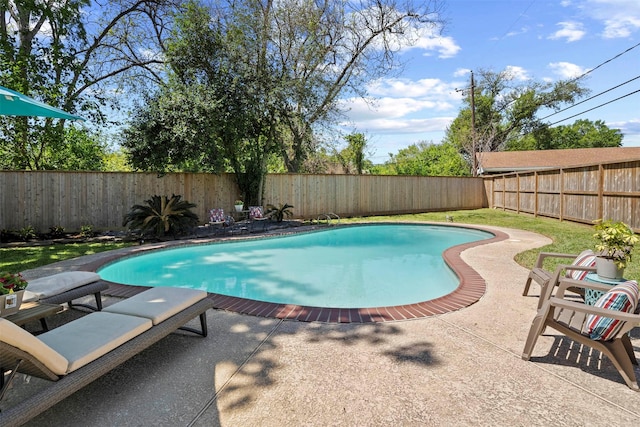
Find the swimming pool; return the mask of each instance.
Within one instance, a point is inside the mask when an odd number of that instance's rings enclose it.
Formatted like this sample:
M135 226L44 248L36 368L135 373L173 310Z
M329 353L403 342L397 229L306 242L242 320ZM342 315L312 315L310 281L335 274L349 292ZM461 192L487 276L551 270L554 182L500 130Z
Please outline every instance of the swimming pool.
M271 303L330 308L363 308L406 305L439 298L452 292L459 286L459 280L443 260L443 251L453 246L493 238L494 234L480 230L460 227L408 224L384 224L343 227L279 237L196 245L158 251L125 258L97 270L104 280L123 284L147 286L175 286L202 289L212 293Z

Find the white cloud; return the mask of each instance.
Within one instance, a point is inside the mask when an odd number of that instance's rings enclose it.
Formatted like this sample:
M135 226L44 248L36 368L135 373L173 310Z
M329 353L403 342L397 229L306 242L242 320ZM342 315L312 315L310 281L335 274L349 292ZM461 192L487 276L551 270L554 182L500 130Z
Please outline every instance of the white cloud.
M381 134L412 134L428 132L443 132L455 116L457 107L462 96L455 88L464 86L469 83L465 81L445 82L438 79L422 79L416 80L395 78L380 80L373 83L367 88L373 99L365 100L358 98L342 99L341 106L346 112L347 121L341 126L365 132L373 132Z
M633 32L640 30L640 2L637 0L585 0L579 6L584 14L602 23L604 28L601 35L605 38L619 38L630 37Z
M562 28L548 37L548 38L553 39L560 39L564 38L568 42L572 42L577 41L583 38L586 33L583 28L583 25L580 23L572 21L566 21L556 24Z
M374 132L377 134L413 134L429 132L443 132L449 124L453 121L455 117L442 117L415 119L392 120L381 118L364 121L358 123L357 129L367 132ZM343 123L343 126L348 127L352 124Z
M427 24L420 27L411 28L412 34L408 36L416 40L409 46L404 48L405 51L416 49L424 50L423 56L431 56L433 51L438 52L438 57L444 59L454 57L462 48L457 44L453 38L440 35L441 27Z
M465 77L469 75L471 71L470 69L464 68L458 68L453 74L454 77Z
M517 66L512 66L510 65L506 67L505 71L516 80L524 81L529 80L530 80L531 77L527 74L527 72L524 68Z
M575 78L585 73L588 70L578 65L567 62L556 62L554 63L550 63L548 66L555 74L560 76L563 79Z

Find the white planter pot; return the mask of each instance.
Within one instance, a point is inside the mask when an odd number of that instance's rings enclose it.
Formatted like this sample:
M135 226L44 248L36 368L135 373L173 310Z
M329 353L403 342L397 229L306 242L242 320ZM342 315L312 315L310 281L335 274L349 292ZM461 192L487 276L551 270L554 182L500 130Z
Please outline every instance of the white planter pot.
M243 206L244 205L235 205L235 208L236 212L242 212Z
M598 276L604 279L615 280L623 279L624 269L619 269L612 259L600 257L596 257L596 267Z
M4 317L18 312L20 305L21 305L24 293L24 290L23 290L10 294L6 294L0 295L0 316Z

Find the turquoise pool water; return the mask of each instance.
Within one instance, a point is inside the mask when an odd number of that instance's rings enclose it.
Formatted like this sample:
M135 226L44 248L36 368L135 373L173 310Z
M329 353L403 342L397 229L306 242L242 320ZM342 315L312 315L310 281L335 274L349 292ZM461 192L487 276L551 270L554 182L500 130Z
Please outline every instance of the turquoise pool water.
M323 231L268 238L189 246L152 252L122 259L98 270L103 279L122 284L152 286L174 286L201 289L214 293L268 302L332 308L362 308L401 305L431 300L452 292L459 284L458 279L443 261L442 252L451 246L494 237L487 232L459 227L399 224L395 225L369 225L329 229Z

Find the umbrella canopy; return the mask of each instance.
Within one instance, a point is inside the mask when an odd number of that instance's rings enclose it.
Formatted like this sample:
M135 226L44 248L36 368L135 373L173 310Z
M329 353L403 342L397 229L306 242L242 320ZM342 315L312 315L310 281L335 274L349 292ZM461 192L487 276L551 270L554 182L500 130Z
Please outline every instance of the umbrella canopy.
M13 90L0 86L0 115L11 116L30 116L47 117L74 120L86 120L79 116L73 115L55 107L48 105Z

